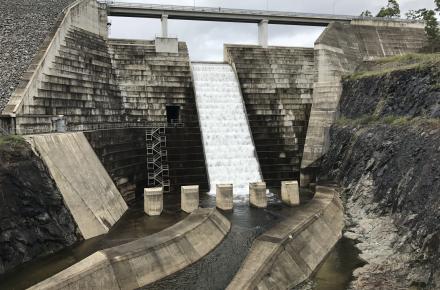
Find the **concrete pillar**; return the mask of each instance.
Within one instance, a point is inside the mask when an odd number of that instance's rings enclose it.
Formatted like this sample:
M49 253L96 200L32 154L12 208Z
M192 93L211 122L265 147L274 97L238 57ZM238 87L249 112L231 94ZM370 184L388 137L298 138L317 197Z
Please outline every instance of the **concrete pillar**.
M187 213L191 213L199 207L199 187L200 186L197 185L193 186L182 186L181 189L181 210Z
M233 185L231 184L217 184L216 187L216 204L217 208L224 210L232 210L233 208Z
M282 182L281 191L281 197L283 202L289 206L298 205L300 204L299 191L299 186L297 181L284 181Z
M267 48L268 46L268 20L262 20L258 25L258 37L259 45L263 47L263 48Z
M249 186L249 195L250 195L249 199L250 205L259 208L266 208L267 206L266 186L266 182L258 182L254 183L250 183Z
M166 38L168 38L168 15L162 15L161 20L161 31L162 33L161 37Z
M147 215L152 216L157 216L161 214L163 210L163 189L162 187L158 187L156 188L145 188L144 191L144 210Z

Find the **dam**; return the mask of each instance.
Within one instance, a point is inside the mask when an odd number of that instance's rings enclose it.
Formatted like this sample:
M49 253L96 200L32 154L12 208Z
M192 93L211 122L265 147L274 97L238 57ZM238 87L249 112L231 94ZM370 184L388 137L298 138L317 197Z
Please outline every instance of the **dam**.
M340 280L327 277L322 285L333 285L331 289L346 289L353 279L354 270L366 264L350 239L357 231L346 234L346 211L356 215L355 209L346 209L347 189L375 186L368 174L358 186L323 177L332 176L343 162L328 164L331 159L326 153L346 149L334 141L332 126L341 123L340 114L347 114L346 77L365 67L381 66L381 60L420 52L427 44L423 21L327 14L188 6L124 3L112 1L77 0L57 2L51 19L34 21L43 36L28 30L27 37L39 37L37 45L22 43L33 57L21 64L21 75L8 74L9 79L0 79L0 186L5 202L0 208L0 289L305 289L342 264L346 266ZM257 28L254 44L224 43L222 61L193 60L187 41L171 34L169 21L188 21L246 23ZM312 47L271 46L269 25L324 27L323 31ZM158 19L161 29L153 39L111 38L111 17ZM0 67L8 72L10 64L0 60ZM377 168L372 156L368 169ZM7 49L14 47L11 35ZM352 134L362 134L362 130L353 129ZM27 17L36 11L28 7ZM327 289L314 284L315 289Z

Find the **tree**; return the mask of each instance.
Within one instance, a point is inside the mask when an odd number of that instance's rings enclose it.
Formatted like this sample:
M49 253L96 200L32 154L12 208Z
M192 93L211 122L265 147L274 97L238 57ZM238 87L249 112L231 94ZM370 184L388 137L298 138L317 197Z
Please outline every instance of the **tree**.
M434 0L436 6L435 11L430 9L425 9L413 10L409 11L406 15L408 19L421 20L425 21L425 30L428 40L433 51L440 47L440 27L436 17L436 11L440 11L440 0Z
M387 6L382 8L376 16L377 17L396 18L400 17L400 7L397 1L398 0L388 0L388 2ZM440 0L434 0L436 1L440 1Z
M366 10L364 11L359 15L362 17L373 17L373 14L370 12L372 11ZM439 1L440 1L440 0L437 0Z

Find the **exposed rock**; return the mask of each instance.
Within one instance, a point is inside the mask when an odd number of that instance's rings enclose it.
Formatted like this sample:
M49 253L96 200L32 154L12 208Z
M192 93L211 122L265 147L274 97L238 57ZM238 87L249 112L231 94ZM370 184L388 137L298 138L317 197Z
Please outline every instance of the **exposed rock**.
M414 117L421 116L431 118L436 118L440 117L440 75L439 62L432 65L427 65L415 68L404 70L398 70L385 74L377 76L372 76L359 79L347 79L343 85L343 92L340 103L340 109L344 117L349 118L357 118L366 115L375 115L379 117L390 116L399 116Z
M0 113L8 101L11 94L15 89L19 82L22 75L28 68L39 47L56 22L58 16L65 7L74 0L21 0L7 1L0 1L0 66L2 69L0 71Z
M359 240L357 246L362 252L361 256L368 264L353 273L356 279L352 284L352 289L406 289L413 285L435 289L439 273L440 259L439 235L440 231L440 195L440 150L440 134L428 135L431 131L439 129L437 124L420 122L419 124L389 125L373 125L361 127L347 126L333 126L331 133L331 144L328 153L323 161L323 172L322 179L336 180L346 187L347 231L344 235Z
M321 180L331 180L339 183L347 189L344 191L347 225L345 236L358 240L357 246L362 252L360 257L368 263L354 272L355 279L351 285L351 289L408 289L413 286L425 289L440 289L440 121L439 117L440 99L439 70L437 66L426 62L409 69L394 70L390 73L350 78L345 81L340 103L340 111L343 121L339 120L331 127L329 150L322 162ZM432 56L419 55L416 59L436 58Z
M28 144L18 137L0 137L0 270L1 274L26 261L55 252L78 241L81 237L76 224L68 209L64 204L63 199L41 160L36 156Z

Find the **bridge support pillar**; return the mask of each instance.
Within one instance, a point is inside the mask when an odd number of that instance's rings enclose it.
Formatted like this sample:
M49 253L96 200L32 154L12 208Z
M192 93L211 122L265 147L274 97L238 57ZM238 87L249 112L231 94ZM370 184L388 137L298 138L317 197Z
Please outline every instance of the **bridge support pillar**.
M263 47L263 48L267 48L268 46L268 24L269 24L268 20L264 19L263 21L262 19L258 25L258 37L259 45Z
M163 38L167 38L168 36L168 15L162 15L161 18L161 33L162 33L161 37Z

